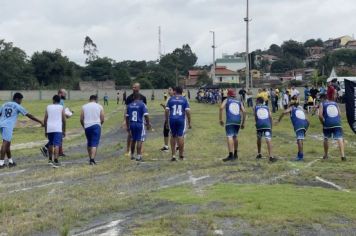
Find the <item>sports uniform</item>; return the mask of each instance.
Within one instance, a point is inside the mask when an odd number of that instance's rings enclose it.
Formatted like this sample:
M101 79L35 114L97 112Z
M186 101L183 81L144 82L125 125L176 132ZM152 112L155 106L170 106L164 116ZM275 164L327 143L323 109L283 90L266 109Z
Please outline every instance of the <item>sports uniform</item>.
M169 123L171 134L174 137L183 137L185 133L186 127L186 111L191 109L190 108L189 103L185 97L181 96L172 96L169 100L166 106L166 110L169 110Z
M324 119L323 129L324 139L328 139L332 138L336 140L339 139L343 139L343 132L341 124L341 118L339 112L337 103L332 101L325 101L323 102L322 103L323 109L323 113L322 115Z
M47 128L46 132L48 136L48 145L50 146L54 146L58 147L62 145L63 131L62 126L62 122L63 106L59 104L52 104L47 106L46 110L48 118L47 119Z
M87 146L90 147L98 147L100 141L101 131L101 122L100 115L103 110L103 107L99 104L93 101L88 103L82 107L82 109L84 116L84 123L85 133L87 140Z
M241 123L241 107L243 107L243 104L239 101L233 98L227 98L225 109L226 111L226 122L225 126L226 136L229 137L236 137L238 134L240 129Z
M145 105L143 101L139 100L135 100L127 106L127 110L126 115L129 119L129 121L130 127L129 127L131 134L131 140L137 142L135 141L139 141L143 142L145 140L146 132L145 134L144 116L147 116L148 114L147 106Z
M292 123L296 134L296 139L299 140L304 140L306 131L307 131L309 124L307 120L304 112L302 108L303 107L298 106L298 107L293 106L291 107L290 118Z
M256 128L257 132L257 136L260 138L264 137L269 140L272 138L271 121L271 119L269 115L269 110L268 106L264 105L256 105L255 110Z
M28 113L24 107L23 107L19 104L15 102L8 102L2 105L0 113L1 113L0 120L0 127L1 131L2 139L6 141L11 142L13 134L13 130L16 124L18 116L18 114L22 114L24 116L28 114Z

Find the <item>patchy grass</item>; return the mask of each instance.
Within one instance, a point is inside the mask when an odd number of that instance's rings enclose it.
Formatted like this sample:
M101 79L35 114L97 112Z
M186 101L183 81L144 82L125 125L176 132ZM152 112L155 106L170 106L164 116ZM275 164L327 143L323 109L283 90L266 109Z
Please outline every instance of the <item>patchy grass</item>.
M163 143L162 130L163 110L159 105L160 101L149 102L149 110L152 118L154 131L150 131L144 147L145 163L138 164L116 153L125 146L125 131L119 128L123 119L123 106L110 103L110 107L105 107L108 118L104 126L104 133L114 129L118 129L117 137L113 136L114 142L102 143L99 150L100 164L94 167L85 164L86 151L71 153L65 161L83 160L83 163L67 164L61 168L53 169L48 167L45 160L38 158L38 148L17 150L13 152L15 157L20 156L17 168L0 170L0 194L2 198L0 205L0 226L0 233L23 235L36 233L68 235L99 218L118 213L130 213L130 218L124 229L130 235L162 235L193 234L198 231L203 235L214 234L214 230L223 228L220 222L230 218L233 224L228 227L241 228L245 221L249 225L262 227L272 225L268 232L272 233L286 223L292 232L297 228L312 222L336 228L340 227L332 220L341 218L348 222L347 226L354 226L356 222L355 193L356 166L353 158L356 153L353 142L354 137L344 121L345 136L347 141L346 153L350 160L345 163L340 162L337 147L330 145L332 160L313 162L322 156L321 128L316 116L310 117L311 126L305 141L305 162L301 163L290 162L297 152L294 133L287 117L273 129L274 154L281 160L272 165L265 159L256 162L256 138L252 110L248 111L247 127L239 134L239 161L232 163L222 163L221 159L227 155L224 128L218 125L218 106L192 103L192 121L193 129L187 133L186 162L169 163L170 155L158 151ZM68 132L82 134L65 142L65 147L78 145L85 142L79 122L79 111L85 101L67 101L66 105L75 111L74 116L68 120ZM23 126L18 126L14 134L14 144L23 143L45 139L41 127L33 127L30 121ZM23 103L30 113L42 118L48 101ZM315 180L315 176L319 176L350 190L346 193L326 188ZM206 180L191 184L190 178L198 178L202 176L209 176ZM162 202L168 203L168 207L159 210ZM258 234L247 229L247 233ZM266 154L265 143L262 151ZM279 113L273 115L276 120Z

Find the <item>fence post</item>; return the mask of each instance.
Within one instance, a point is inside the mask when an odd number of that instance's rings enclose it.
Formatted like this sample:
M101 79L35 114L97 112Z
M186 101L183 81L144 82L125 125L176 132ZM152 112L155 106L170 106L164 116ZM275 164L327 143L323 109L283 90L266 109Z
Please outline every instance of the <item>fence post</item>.
M39 100L42 100L42 90L40 88L39 93Z
M70 94L71 90L68 90L68 100L70 100Z

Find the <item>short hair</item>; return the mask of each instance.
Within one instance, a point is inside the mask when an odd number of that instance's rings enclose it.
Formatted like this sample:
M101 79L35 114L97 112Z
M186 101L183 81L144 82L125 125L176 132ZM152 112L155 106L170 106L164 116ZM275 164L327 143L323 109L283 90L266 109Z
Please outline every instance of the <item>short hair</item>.
M22 99L23 99L23 95L20 93L18 92L13 95L13 100Z
M256 102L256 103L263 104L264 103L264 99L261 97L257 97Z
M96 102L97 98L97 95L91 95L89 99L90 101L95 100Z
M290 91L286 90L286 93L289 94L289 92Z
M178 86L173 89L177 94L182 94L183 90L182 87Z
M53 99L53 102L58 103L60 103L60 99L61 99L59 95L54 95L52 99Z

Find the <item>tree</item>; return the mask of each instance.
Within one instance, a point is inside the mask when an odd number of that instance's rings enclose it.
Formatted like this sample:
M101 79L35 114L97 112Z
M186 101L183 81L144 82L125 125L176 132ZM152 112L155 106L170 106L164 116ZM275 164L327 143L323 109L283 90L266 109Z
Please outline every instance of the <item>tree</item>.
M132 81L132 84L138 82L136 83L140 83L141 88L144 89L153 89L153 87L151 83L147 78L143 77L139 77Z
M171 71L165 68L160 65L151 65L148 69L148 70L144 75L151 83L154 88L161 89L171 87L175 85L175 74Z
M109 58L105 57L103 58L98 58L94 61L90 61L86 67L85 68L83 74L83 80L93 80L97 81L114 80L114 74L113 65L114 61Z
M290 56L295 57L299 59L304 59L306 56L306 52L304 47L302 43L293 40L289 40L284 42L281 47L284 56Z
M116 85L130 85L131 83L131 81L129 71L127 65L126 65L122 63L115 63L113 69L113 77L114 75Z
M304 42L304 46L305 48L310 47L323 47L323 42L320 38L316 40L314 39L310 39Z
M88 63L97 59L98 59L97 52L98 54L97 46L92 39L88 36L86 36L84 42L83 49L83 53L87 56L86 61L86 63Z
M35 89L38 85L35 78L33 77L31 64L28 62L26 53L18 47L14 47L12 43L5 42L4 40L0 40L0 89L17 89L15 90L24 89Z
M280 60L273 62L271 66L271 72L274 73L283 73L290 70L303 67L303 63L300 59L293 57L289 56L291 57L285 57Z
M267 51L268 54L273 55L279 57L283 56L282 55L282 49L279 45L275 44L271 44L273 45L270 45L270 47Z
M319 62L318 66L319 70L325 72L323 73L327 74L331 73L332 68L336 66L346 66L350 67L356 65L356 52L355 50L345 49L341 49L329 53L324 56Z
M206 85L211 85L213 84L213 80L212 79L208 74L206 71L203 71L198 77L197 81L197 85L201 86Z
M70 62L68 58L62 55L62 51L58 49L53 52L45 51L40 52L36 52L32 55L31 59L31 63L33 68L33 73L36 78L41 85L52 88L56 88L60 85L65 85L71 88L76 87L79 81L79 77L75 70L80 67L73 62Z

